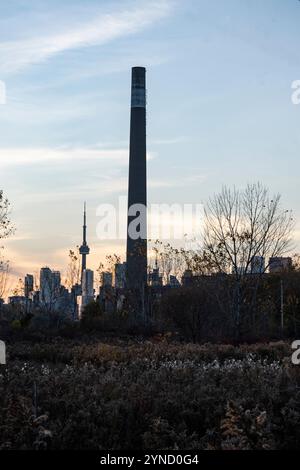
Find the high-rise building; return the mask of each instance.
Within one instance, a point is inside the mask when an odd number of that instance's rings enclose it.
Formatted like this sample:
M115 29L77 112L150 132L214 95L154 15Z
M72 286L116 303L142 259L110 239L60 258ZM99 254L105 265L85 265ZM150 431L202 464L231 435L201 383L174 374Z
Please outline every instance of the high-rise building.
M30 294L30 293L34 291L34 279L33 275L29 274L26 274L24 281L24 294L26 298L29 298Z
M94 296L94 275L93 271L89 269L85 269L83 272L82 283L82 297L87 298L85 299L93 300Z
M112 288L112 283L113 277L111 272L102 272L101 275L101 285L99 289L99 296L98 298L100 305L104 312L108 313L114 311L116 297L115 296L115 291L113 287Z
M56 298L59 297L61 285L61 276L59 271L52 271L51 275L52 283L52 288L53 294Z
M90 250L87 244L87 240L86 233L87 235L86 216L86 203L84 203L84 207L83 224L83 241L81 247L79 248L79 252L81 256L82 260L81 265L81 284L83 280L83 273L85 269L86 271L86 258L90 251Z
M21 296L15 295L16 296L11 296L8 298L9 304L14 305L25 305L27 301L27 298L25 296Z
M126 262L127 266L126 279L126 286L130 289L139 290L145 286L147 282L147 207L146 172L146 71L144 67L132 67L131 100L130 139L129 164L128 206L127 235L127 255Z
M104 287L112 287L112 273L110 272L102 272L101 275L101 286Z
M80 314L80 306L78 301L79 297L80 299L82 294L82 289L81 284L76 284L72 286L71 291L72 312L72 316L74 320L77 320L79 318Z
M170 275L169 282L170 287L175 288L180 287L180 283L177 278L176 276L172 275Z
M42 267L40 271L40 302L43 304L48 304L51 302L52 294L52 272L50 268L48 267Z
M60 313L61 317L66 319L67 318L75 320L76 318L76 314L73 295L68 290L66 287L61 285L60 288L59 298L57 299L56 306L57 309Z
M117 263L115 264L114 279L114 285L116 289L124 289L126 284L126 264L125 262L123 263Z
M40 304L40 291L33 291L32 293L31 291L30 298L32 302L32 304L34 307L38 307Z
M162 286L163 285L163 281L162 277L159 272L159 269L156 264L156 266L149 274L149 278L148 276L149 282L149 284L154 287Z
M265 271L265 258L261 256L256 256L252 258L251 263L251 274L263 274Z
M60 296L61 280L61 276L59 271L52 271L49 267L45 267L40 269L40 303L49 308L55 308L55 305Z
M30 313L32 305L32 301L27 297L23 296L10 296L8 300L10 305L15 308L16 308L23 313Z
M82 274L82 295L77 297L76 297L78 308L79 318L81 318L82 314L83 311L86 305L87 305L94 300L94 275L93 271L89 269L85 269Z
M269 261L269 272L272 274L278 274L283 272L290 271L292 267L292 259L289 257L271 257Z

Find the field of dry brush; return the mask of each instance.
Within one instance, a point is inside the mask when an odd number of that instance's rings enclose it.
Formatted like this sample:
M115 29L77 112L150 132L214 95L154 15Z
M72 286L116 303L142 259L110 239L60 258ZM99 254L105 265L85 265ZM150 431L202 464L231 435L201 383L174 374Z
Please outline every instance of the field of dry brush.
M281 449L300 448L300 366L292 366L290 345L282 342L247 346L181 344L161 339L145 341L141 339L83 340L55 338L44 342L19 341L8 345L8 364L0 368L0 449L161 449Z

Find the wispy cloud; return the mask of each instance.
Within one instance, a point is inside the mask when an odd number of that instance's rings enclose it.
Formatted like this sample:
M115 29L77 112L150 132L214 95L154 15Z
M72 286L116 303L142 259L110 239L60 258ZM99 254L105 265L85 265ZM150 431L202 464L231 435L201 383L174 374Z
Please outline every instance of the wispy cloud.
M57 149L45 148L14 148L0 149L0 168L16 165L41 164L62 161L97 160L101 161L106 160L122 162L126 163L129 158L125 149L112 149L114 150L107 149L105 150L97 148L66 148L62 147Z
M128 148L123 148L105 149L99 145L95 147L67 147L49 148L45 147L33 148L0 148L0 168L16 166L43 164L48 164L60 162L69 162L76 161L89 162L94 161L103 162L105 161L123 166L128 164ZM147 153L147 161L154 159L156 154L151 153Z
M147 2L137 8L114 13L101 15L87 23L75 28L72 28L59 34L50 34L46 36L14 41L4 42L0 45L0 55L1 59L0 68L0 73L4 74L17 72L30 65L41 63L54 56L69 50L90 46L101 45L121 37L139 32L159 20L167 16L171 10L171 2L168 0L161 0Z

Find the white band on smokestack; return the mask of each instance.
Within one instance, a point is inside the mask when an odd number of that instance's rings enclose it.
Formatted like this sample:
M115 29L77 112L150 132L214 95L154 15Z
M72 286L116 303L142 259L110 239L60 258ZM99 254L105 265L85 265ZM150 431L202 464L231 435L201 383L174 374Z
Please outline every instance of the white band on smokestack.
M146 71L144 67L132 67L132 86L131 103L131 107L136 108L146 108L146 98L145 75Z

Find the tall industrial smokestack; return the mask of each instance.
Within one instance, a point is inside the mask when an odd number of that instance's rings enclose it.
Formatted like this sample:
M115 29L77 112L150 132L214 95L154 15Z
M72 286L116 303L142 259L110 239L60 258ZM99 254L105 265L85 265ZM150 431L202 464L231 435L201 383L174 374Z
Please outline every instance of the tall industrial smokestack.
M147 199L146 176L146 69L143 67L134 67L132 70L131 103L130 140L129 165L128 207L127 258L127 288L132 289L140 289L145 287L147 280L147 218L146 209Z

